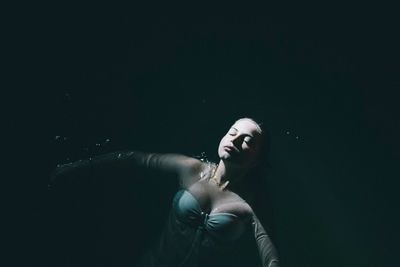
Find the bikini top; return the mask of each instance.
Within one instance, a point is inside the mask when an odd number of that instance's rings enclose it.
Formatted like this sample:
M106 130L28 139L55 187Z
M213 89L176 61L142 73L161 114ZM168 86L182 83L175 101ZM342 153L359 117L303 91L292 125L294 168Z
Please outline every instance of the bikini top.
M187 190L180 190L175 196L173 202L173 207L178 219L182 222L190 226L206 231L211 236L221 241L231 241L240 237L245 230L245 221L240 219L237 215L231 213L223 212L219 213L215 212L211 212L210 214L203 212L196 198Z

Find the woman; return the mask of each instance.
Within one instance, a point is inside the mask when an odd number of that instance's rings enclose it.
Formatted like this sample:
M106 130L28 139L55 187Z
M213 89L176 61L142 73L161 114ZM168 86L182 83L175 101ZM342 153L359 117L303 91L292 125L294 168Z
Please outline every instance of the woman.
M56 170L53 177L61 176L71 170L96 166L117 161L130 164L134 163L142 166L176 174L179 180L180 188L173 199L172 208L164 230L158 242L150 249L141 262L140 266L211 266L224 264L230 256L235 246L239 243L245 232L251 232L258 249L262 265L266 267L278 266L278 258L274 247L263 227L251 207L237 192L241 191L241 184L248 179L247 173L259 164L262 148L266 146L263 138L263 132L258 123L249 118L241 118L234 123L225 136L221 139L218 149L220 161L216 164L177 154L155 154L136 152L119 152L105 155L84 161L63 165Z

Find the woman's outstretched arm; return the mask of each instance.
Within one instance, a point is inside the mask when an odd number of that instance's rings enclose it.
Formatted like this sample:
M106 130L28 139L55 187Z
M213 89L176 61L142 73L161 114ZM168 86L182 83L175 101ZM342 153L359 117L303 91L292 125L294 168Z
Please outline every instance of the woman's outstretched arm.
M279 267L279 262L277 252L272 242L261 223L255 214L253 212L252 221L252 226L255 239L255 240L257 244L259 254L261 258L262 264L263 267Z
M126 167L135 166L155 169L178 175L182 184L190 183L191 177L196 177L202 167L201 161L181 154L169 154L147 153L136 151L119 151L117 152L109 153L78 161L57 166L51 175L51 183L55 182L59 178L66 175L73 175L73 173L86 172L111 166L120 167Z

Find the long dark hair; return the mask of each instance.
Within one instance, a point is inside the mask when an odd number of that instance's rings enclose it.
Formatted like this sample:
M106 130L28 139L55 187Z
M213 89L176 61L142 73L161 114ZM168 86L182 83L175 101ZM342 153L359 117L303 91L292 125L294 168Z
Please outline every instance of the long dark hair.
M235 191L249 204L260 219L264 223L266 228L272 227L273 222L272 213L272 200L268 180L272 170L272 165L270 164L271 136L270 131L263 125L265 124L259 122L254 119L245 117L241 119L248 119L257 124L261 131L261 138L262 138L258 154L258 161L256 165L248 171L246 175L235 188Z

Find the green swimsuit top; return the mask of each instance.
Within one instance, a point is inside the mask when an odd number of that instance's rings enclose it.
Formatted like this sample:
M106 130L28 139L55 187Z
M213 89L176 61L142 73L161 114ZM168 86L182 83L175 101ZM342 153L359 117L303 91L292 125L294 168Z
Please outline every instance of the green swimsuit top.
M245 230L245 222L236 215L231 213L221 212L222 213L212 212L209 214L203 212L196 198L187 190L179 190L175 196L173 202L173 207L177 217L180 221L190 226L206 232L212 237L217 239L220 241L231 241L239 238Z

